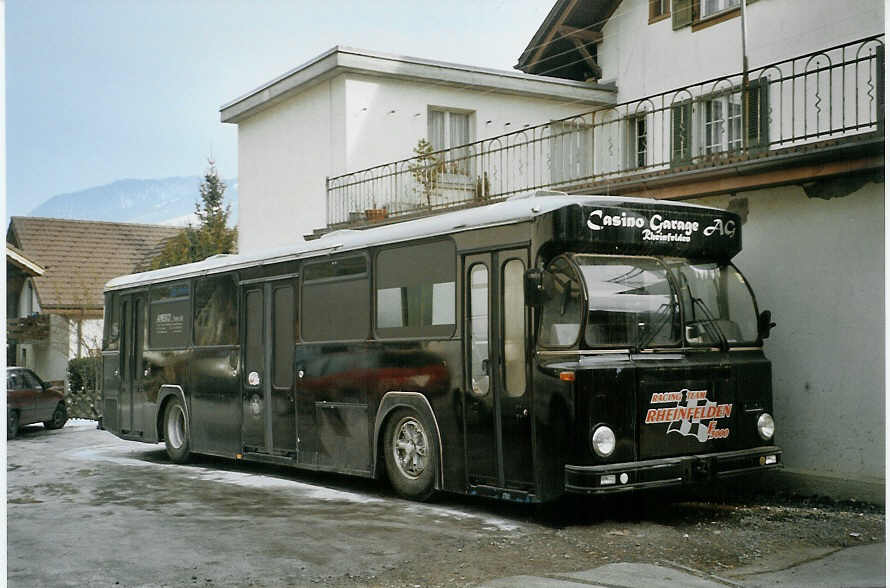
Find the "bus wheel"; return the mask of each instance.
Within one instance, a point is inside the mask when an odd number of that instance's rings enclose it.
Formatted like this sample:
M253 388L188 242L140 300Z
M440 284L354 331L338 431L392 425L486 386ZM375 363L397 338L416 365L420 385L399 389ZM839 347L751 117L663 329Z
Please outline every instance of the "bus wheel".
M426 418L409 409L397 409L388 421L385 433L384 444L385 459L388 476L396 492L404 497L421 501L425 500L433 493L438 463L438 452L433 428Z
M190 455L188 422L182 400L174 397L167 405L164 418L165 443L167 452L172 461L176 463L186 463L189 459Z

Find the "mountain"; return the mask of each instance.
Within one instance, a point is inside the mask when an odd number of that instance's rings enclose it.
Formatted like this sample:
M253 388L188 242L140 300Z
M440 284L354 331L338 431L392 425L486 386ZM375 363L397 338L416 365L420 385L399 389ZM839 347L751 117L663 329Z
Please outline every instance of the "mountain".
M33 209L28 216L121 222L180 225L197 224L197 219L194 215L195 203L200 200L199 187L203 177L190 176L159 179L124 179L105 185L55 196ZM230 226L237 223L238 182L235 178L224 180L227 187L225 194L226 203L231 205Z

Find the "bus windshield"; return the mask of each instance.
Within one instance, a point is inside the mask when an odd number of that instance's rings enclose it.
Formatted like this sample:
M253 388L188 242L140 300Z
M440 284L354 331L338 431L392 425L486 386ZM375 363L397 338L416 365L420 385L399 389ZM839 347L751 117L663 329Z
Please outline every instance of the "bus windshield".
M684 312L684 329L687 342L691 344L713 345L721 343L721 336L731 346L755 343L758 337L756 306L745 279L734 266L714 263L691 264L684 260L670 262L669 267L677 279Z
M714 263L691 263L687 260L577 254L572 256L586 288L586 304L581 299L581 289L570 285L577 281L565 258L557 259L545 274L545 290L550 290L543 308L540 341L544 346L567 346L578 340L583 324L583 341L588 347L629 348L676 347L682 344L710 346L719 345L739 346L757 343L757 317L754 301L743 276L733 266Z
M680 341L680 322L676 296L669 282L666 268L656 258L608 257L588 255L576 255L574 259L578 265L587 287L587 318L585 330L585 341L590 347L605 346L630 346L637 347L675 345Z

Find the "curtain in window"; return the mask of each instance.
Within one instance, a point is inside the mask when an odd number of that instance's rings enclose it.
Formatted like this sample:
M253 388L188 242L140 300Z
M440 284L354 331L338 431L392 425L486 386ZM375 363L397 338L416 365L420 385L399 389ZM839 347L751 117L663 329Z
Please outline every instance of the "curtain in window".
M429 140L434 150L446 149L445 120L445 112L432 110L429 111L428 126L428 131Z

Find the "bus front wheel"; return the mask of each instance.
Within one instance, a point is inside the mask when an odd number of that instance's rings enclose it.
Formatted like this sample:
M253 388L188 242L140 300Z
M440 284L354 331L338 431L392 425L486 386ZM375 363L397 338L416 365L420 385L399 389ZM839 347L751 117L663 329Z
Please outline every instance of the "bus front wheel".
M187 416L182 401L174 397L166 406L164 421L164 439L167 452L172 461L176 463L186 463L190 457L189 428Z
M434 490L438 458L438 451L434 429L427 418L409 409L402 408L396 410L387 421L384 442L385 463L389 479L396 492L406 498L422 501L430 497Z

